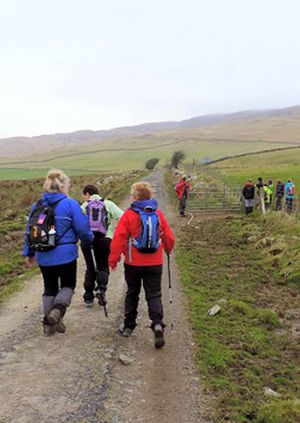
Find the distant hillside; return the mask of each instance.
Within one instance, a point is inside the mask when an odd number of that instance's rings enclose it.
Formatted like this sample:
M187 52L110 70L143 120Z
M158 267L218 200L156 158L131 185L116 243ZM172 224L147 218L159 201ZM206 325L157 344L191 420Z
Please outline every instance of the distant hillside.
M100 130L96 131L86 130L82 130L70 133L62 133L29 137L17 137L0 139L0 157L6 158L34 155L38 155L45 152L54 152L58 153L66 148L78 147L97 143L101 147L102 141L115 140L146 135L150 136L159 132L179 131L181 136L183 130L208 129L202 133L207 138L223 138L222 133L227 140L231 138L235 139L248 137L252 139L263 139L272 140L274 135L277 140L287 141L296 143L300 142L300 105L283 109L257 110L249 110L226 114L218 114L206 115L180 121L158 122L148 123L132 126L116 128L109 130ZM286 131L281 134L282 127L292 123L293 129L289 131L288 138L285 138Z

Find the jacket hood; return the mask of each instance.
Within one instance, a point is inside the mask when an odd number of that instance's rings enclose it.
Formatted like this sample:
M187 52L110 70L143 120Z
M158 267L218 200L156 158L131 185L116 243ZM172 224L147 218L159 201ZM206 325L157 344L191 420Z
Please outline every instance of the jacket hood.
M53 204L65 198L67 198L67 195L63 193L53 192L45 192L42 197L49 205Z
M154 199L150 199L148 200L139 201L135 201L129 206L136 208L144 209L146 207L150 207L155 210L157 209L158 205L157 201Z

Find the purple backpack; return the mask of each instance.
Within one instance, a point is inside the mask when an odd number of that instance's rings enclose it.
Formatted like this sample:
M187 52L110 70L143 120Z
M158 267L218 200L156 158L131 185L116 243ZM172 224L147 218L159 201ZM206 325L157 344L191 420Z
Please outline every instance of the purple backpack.
M97 200L92 200L88 201L88 205L86 209L86 212L89 218L90 227L93 232L98 232L104 234L102 235L106 235L108 227L108 216L103 199L100 200L96 199Z

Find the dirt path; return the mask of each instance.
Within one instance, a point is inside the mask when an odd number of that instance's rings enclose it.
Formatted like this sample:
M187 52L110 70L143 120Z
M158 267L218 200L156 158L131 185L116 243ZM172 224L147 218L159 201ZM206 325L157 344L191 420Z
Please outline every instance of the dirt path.
M144 298L141 298L139 324L131 338L120 337L116 331L122 319L125 286L121 266L111 275L108 293L108 320L98 305L90 309L85 309L82 300L83 263L80 259L77 291L65 319L67 327L66 334L48 338L42 336L40 320L41 316L40 302L42 289L40 275L27 281L22 291L17 294L0 309L0 382L0 423L63 422L99 422L103 423L158 422L204 423L201 417L205 404L200 397L198 376L193 365L192 354L193 344L186 320L184 302L176 274L175 265L172 261L172 278L174 303L171 311L169 303L167 272L164 272L164 304L167 327L166 332L166 345L161 351L153 348L153 336L149 324ZM155 187L160 206L168 216L166 196L161 173L157 173L148 178ZM127 367L119 361L120 354L126 354L132 361ZM174 331L170 330L171 318L174 324Z

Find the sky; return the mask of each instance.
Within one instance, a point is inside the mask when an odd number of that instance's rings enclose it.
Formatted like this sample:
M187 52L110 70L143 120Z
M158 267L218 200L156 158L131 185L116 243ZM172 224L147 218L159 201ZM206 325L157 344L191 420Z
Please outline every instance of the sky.
M300 24L300 0L50 0L0 0L0 138L14 136L30 136L49 133L68 132L85 129L96 130L156 121L177 120L213 113L227 113L249 109L282 108L300 104Z

